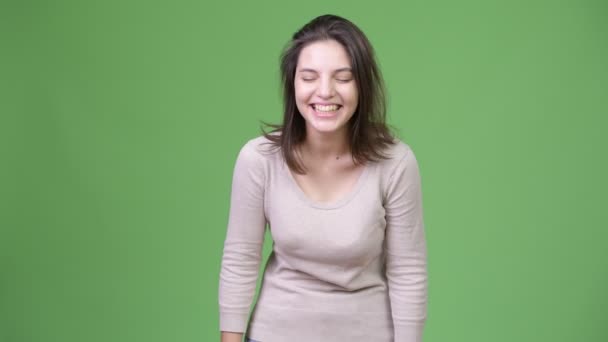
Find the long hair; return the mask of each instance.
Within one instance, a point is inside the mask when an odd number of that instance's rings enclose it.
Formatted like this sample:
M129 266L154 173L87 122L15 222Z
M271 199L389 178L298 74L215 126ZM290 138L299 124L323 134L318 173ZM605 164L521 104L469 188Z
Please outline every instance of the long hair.
M350 59L359 95L357 107L348 123L348 135L352 158L355 164L362 164L368 161L374 161L387 158L383 153L384 149L395 142L394 137L386 123L386 99L384 82L374 56L374 51L369 41L361 30L349 20L335 15L323 15L313 19L293 34L292 38L283 51L280 58L280 66L283 101L283 124L261 123L273 129L268 133L262 127L262 133L274 147L281 149L284 158L290 169L301 174L305 173L305 168L295 152L295 148L306 139L306 122L297 109L294 84L296 67L301 50L312 42L327 40L335 40L344 47Z

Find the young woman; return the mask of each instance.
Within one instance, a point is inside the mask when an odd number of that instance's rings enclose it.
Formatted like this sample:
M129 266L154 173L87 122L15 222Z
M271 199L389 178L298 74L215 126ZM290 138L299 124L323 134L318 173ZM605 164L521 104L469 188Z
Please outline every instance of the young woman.
M324 15L314 19L296 32L282 56L281 66L284 101L284 121L270 132L250 140L242 147L234 167L229 219L220 274L219 297L221 342L241 341L244 334L251 342L344 342L348 341L397 342L421 342L427 314L427 254L423 219L421 182L417 160L411 147L393 136L385 124L385 102L382 78L374 58L373 49L366 37L352 22L334 15ZM259 297L248 323L249 311L254 297L264 235L267 223L273 240L273 249L265 268Z

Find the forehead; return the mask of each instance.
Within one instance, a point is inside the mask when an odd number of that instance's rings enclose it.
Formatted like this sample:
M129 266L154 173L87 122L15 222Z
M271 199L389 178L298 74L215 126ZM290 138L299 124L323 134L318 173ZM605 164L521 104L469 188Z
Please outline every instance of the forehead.
M344 47L338 42L334 40L324 40L311 43L302 49L298 58L298 69L303 68L308 68L321 71L324 70L333 70L347 67L351 67L351 64L349 56Z

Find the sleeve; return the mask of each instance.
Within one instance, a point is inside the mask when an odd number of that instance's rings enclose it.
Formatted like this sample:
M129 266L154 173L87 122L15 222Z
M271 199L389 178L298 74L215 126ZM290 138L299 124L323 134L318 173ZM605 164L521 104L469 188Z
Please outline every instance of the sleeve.
M410 147L393 171L389 179L386 191L385 208L387 225L386 230L386 273L394 327L394 342L421 342L427 314L428 280L427 267L427 252L424 228L420 172L416 158Z
M265 182L264 165L262 157L249 142L241 150L237 158L233 173L229 215L226 236L224 244L219 281L219 293L220 331L235 332L245 332L249 313L255 292L259 269L266 222L264 211L264 186Z

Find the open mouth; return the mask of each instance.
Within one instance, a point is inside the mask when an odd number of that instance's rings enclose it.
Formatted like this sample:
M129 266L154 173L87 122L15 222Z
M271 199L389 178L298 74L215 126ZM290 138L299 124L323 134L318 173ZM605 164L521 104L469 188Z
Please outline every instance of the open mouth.
M311 106L316 112L321 113L331 113L335 112L341 108L343 106L335 104L327 105L312 104Z

